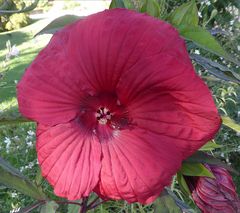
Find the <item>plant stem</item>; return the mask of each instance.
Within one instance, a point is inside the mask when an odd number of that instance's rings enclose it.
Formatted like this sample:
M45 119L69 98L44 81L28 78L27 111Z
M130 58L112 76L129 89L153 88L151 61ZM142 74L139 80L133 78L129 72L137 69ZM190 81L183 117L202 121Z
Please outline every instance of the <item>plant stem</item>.
M57 201L55 200L56 203L61 204L70 204L75 205L82 206L82 203L75 202L69 201Z
M103 203L107 201L108 200L103 200L95 204L88 207L88 210L94 209L95 208Z
M38 201L30 206L27 207L23 209L21 209L16 213L28 213L33 212L31 211L38 207L44 204L45 204L46 201L42 200L43 201Z
M87 208L88 197L86 197L82 199L82 205L80 210L79 213L86 213L88 209Z
M87 208L89 209L96 203L99 198L100 197L96 197L92 202L88 204Z

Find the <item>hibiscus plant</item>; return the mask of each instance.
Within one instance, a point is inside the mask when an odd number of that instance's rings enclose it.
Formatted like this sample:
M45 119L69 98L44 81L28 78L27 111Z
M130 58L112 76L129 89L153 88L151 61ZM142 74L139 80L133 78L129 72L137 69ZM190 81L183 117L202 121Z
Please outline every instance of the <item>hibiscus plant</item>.
M24 207L18 212L30 212L37 208L43 213L57 212L60 205L69 205L69 213L91 211L106 202L118 202L123 199L129 203L138 203L139 212L194 212L197 208L202 212L209 213L218 212L229 213L240 212L240 202L231 175L238 172L222 160L214 157L214 150L220 147L214 140L222 124L236 132L240 132L240 126L232 119L219 113L207 84L209 79L194 70L196 66L211 74L214 80L236 84L240 83L240 76L228 67L207 57L211 54L238 66L240 62L229 54L209 31L199 24L198 8L196 2L192 0L172 9L168 14L164 0L112 0L109 9L86 17L67 15L55 19L35 35L49 33L54 34L48 44L28 67L17 86L17 94L19 110L23 117L1 120L6 125L15 122L36 122L36 149L40 169L38 176L40 180L33 182L0 157L0 183L31 197L37 201L30 206ZM40 183L45 178L54 189L54 193L60 199L53 199L45 192ZM201 50L204 54L199 54L196 50Z

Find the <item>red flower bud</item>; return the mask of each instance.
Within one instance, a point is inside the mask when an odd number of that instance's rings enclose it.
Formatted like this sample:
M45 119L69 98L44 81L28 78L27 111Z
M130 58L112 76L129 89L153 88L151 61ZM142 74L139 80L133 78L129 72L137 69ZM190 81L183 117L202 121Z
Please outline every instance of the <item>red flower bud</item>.
M192 178L187 179L189 185L192 192L192 196L197 206L201 209L203 213L218 213L222 212L227 213L235 213L240 212L240 202L238 196L236 192L236 188L234 184L231 176L227 170L223 168L216 166L205 165L214 175L216 179L206 177Z

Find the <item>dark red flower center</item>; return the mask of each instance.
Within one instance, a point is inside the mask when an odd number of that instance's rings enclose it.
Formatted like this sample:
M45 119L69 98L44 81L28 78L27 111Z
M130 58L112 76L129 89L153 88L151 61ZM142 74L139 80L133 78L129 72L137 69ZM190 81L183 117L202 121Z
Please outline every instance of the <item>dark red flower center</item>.
M107 140L114 136L117 131L124 129L129 128L130 124L129 114L127 108L120 102L115 94L103 93L96 95L89 95L81 100L80 111L81 112L78 117L78 120L82 126L86 128L90 132L97 135L101 140Z

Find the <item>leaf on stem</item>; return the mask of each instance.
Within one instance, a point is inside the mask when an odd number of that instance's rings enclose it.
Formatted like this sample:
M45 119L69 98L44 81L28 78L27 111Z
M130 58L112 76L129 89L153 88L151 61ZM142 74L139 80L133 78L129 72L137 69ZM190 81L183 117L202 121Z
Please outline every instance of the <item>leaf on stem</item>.
M202 151L211 151L215 149L220 148L223 146L215 143L216 142L210 141L209 142L202 146L199 150Z
M198 64L205 69L211 74L222 80L229 81L240 84L240 76L235 72L231 70L227 67L220 64L202 56L195 54L191 54L190 57Z
M9 125L22 123L33 122L35 121L29 120L21 116L17 117L6 117L0 116L0 125Z
M109 9L118 8L125 8L125 6L123 0L112 0L110 5L109 8Z
M41 208L40 213L56 213L57 208L58 210L58 205L57 203L53 201L48 201L50 202L46 202L46 204L44 204Z
M184 175L187 176L203 176L207 177L214 178L214 176L211 171L208 170L203 164L199 163L188 163L184 162L182 165L180 172Z
M182 212L180 208L177 205L174 200L168 193L165 193L161 195L154 203L154 213L167 213L169 212L180 213Z
M0 184L3 184L8 187L11 188L15 189L20 192L38 200L42 200L46 199L46 197L44 193L32 182L20 173L20 172L10 165L10 164L0 157Z
M193 211L193 210L189 208L189 206L182 202L171 190L166 187L159 198L154 202L154 213L181 213L183 212L188 213L192 213Z
M70 204L68 204L68 213L79 213L80 208L82 208L78 205ZM75 201L78 202L79 202L80 205L80 201Z
M240 132L240 124L237 123L232 119L227 116L223 116L221 117L222 119L222 123L226 126L236 131L236 132Z
M199 19L198 16L198 11L197 6L194 0L191 1L183 4L181 6L172 11L167 19L170 23L176 27L183 25L198 26Z
M224 168L231 172L235 173L236 174L240 174L237 171L230 166L219 159L214 157L213 156L201 151L197 151L191 156L185 160L184 161L184 162L191 163L206 163L212 165L216 165Z
M181 35L186 39L192 41L200 47L205 49L217 55L225 57L228 57L227 53L225 51L222 47L209 32L205 29L199 26L183 25L182 25L178 27L180 34Z
M189 188L184 178L183 174L179 171L177 174L177 180L180 187L181 191L187 195L187 196L190 195L191 195L190 189Z
M35 203L31 204L31 205L24 208L22 208L17 212L15 213L31 213L32 211L45 203L45 201L38 201Z
M161 12L160 7L157 1L155 0L150 0L152 1L146 0L145 0L143 5L140 11L143 13L146 13L154 17L159 17Z
M60 17L59 17L55 19L48 24L36 34L34 36L40 35L43 34L52 34L56 32L61 29L67 25L72 23L78 20L83 19L86 17L82 17L74 15L65 15Z

